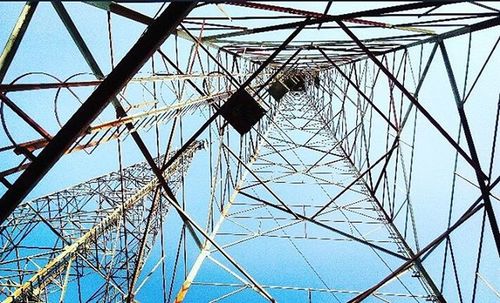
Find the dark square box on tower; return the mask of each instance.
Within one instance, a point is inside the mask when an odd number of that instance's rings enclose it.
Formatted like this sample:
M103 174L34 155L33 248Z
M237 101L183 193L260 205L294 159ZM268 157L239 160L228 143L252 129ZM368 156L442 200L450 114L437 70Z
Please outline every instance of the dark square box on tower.
M250 94L244 90L240 89L231 96L221 108L221 114L231 126L237 130L242 136L246 133L264 116L266 112Z
M287 87L278 80L274 82L273 82L268 89L268 91L273 98L278 101L289 91Z

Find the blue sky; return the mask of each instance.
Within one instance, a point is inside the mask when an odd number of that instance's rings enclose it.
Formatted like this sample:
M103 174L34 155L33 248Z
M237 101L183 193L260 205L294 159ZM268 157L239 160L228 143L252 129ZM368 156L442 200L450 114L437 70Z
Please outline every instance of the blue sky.
M262 284L341 289L365 290L389 273L388 269L364 245L332 240L291 240L269 237L261 237L230 248L228 252ZM404 202L404 183L401 170L410 168L411 142L415 140L411 196L421 248L446 229L452 185L455 152L439 133L418 113L416 123L413 113L401 136L402 144L398 151L406 162L390 163L389 180L397 169L396 191L397 203ZM4 82L8 83L21 75L31 72L44 72L63 80L76 74L91 72L49 2L40 3ZM101 145L91 154L77 152L63 157L31 193L30 200L118 169L117 140ZM495 52L465 106L483 170L489 166L490 154L499 93L496 78L499 57ZM205 226L214 176L219 168L217 164L218 144L217 127L214 123L201 137L212 142L208 150L197 152L177 197L200 225ZM91 92L90 88L75 88L76 98L64 89L57 97L58 107L53 106L57 90L12 93L8 95L52 134L59 129L54 112L65 122ZM457 139L459 120L441 54L438 50L418 99L443 126L453 138ZM106 12L90 6L78 3L66 3L66 7L105 74L111 71ZM482 217L478 214L452 237L464 293L470 293ZM232 209L234 218L225 222L221 231L247 233L289 222L290 216L267 208L252 209L244 205L237 205ZM280 198L290 203L322 205L338 192L340 188L315 184L306 189L296 186L284 186L277 182L270 185ZM460 215L481 192L466 180L476 183L474 172L463 159L459 157L452 222ZM118 63L142 33L146 27L113 15L112 24L114 63ZM467 88L479 72L498 37L498 31L493 29L473 34ZM445 41L461 94L464 86L466 49L469 37L465 35ZM179 218L171 209L164 228L167 273L171 274L181 223ZM205 108L183 117L175 132L173 147L178 148L212 113ZM499 287L497 261L491 232L486 231L484 242L483 265L480 271L493 286ZM0 45L4 45L24 3L0 3ZM224 183L229 170L234 181L237 163L223 155L219 182L215 186L217 202L228 201L233 185ZM187 69L192 43L170 37L162 48L170 57L178 60L182 69ZM387 134L385 122L373 113L371 161L386 152ZM206 260L196 281L240 283L237 279L212 261ZM193 286L185 302L206 302L238 288ZM276 144L287 135L304 144L313 133L299 129L303 121L297 117L291 128L282 132L272 129L269 140ZM194 10L189 16L224 16L223 10L230 16L245 15L249 9L226 5L222 9L210 4ZM151 83L141 86L136 83L129 85L123 95L133 105L153 100ZM137 297L142 302L160 301L161 273L157 269ZM386 77L380 79L372 90L374 102L386 113L389 109L389 87ZM283 230L290 236L300 236L307 230L316 237L331 237L332 233L308 224L301 223ZM348 39L341 31L308 31L300 33L296 40ZM289 161L310 163L320 155L304 147L283 151ZM180 265L174 285L174 295L181 284L181 277L194 261L199 251L192 239L187 237L187 269ZM8 126L16 140L27 141L37 137L21 122L9 116ZM305 302L308 298L305 290L269 290L281 302ZM124 166L142 161L143 157L131 139L127 138L122 144ZM424 263L435 280L439 282L444 249L443 244ZM343 165L326 163L335 156L329 156L321 168L330 181L347 183L353 178L337 173ZM158 88L158 108L178 101L167 82ZM376 7L379 3L362 4L346 3L332 6L331 12L337 14ZM254 290L246 289L226 299L227 302L256 301L263 299ZM270 167L275 176L287 182L318 182L302 174L283 176L279 169ZM267 33L249 36L251 41L282 40L292 32L288 30L277 33ZM273 151L264 145L254 170L263 178L268 178L270 173L265 172L266 154ZM322 12L326 3L283 3L279 5ZM230 128L223 141L234 151L240 151L240 137ZM162 248L156 245L146 263L142 281L158 260ZM154 128L141 134L153 154L158 153ZM495 295L484 282L479 281L479 293L484 302L495 300ZM457 297L449 262L444 294ZM161 5L156 4L132 4L131 7L152 16ZM171 120L160 128L160 151L164 150L172 124ZM20 83L53 82L48 75L35 74L24 77ZM417 68L420 51L419 47L410 49L408 67ZM314 292L314 302L336 302L330 293ZM354 31L362 38L381 33L394 34L389 29L375 29L371 31ZM397 109L406 109L409 104L407 98L401 102L400 90L393 91ZM355 124L356 108L347 102L346 110L350 127ZM408 287L420 291L417 281L407 273L401 278ZM262 186L256 186L253 193L264 199L274 199ZM12 166L19 158L3 153L0 157L5 166ZM334 144L332 138L324 135L315 143L325 148ZM243 236L217 236L217 243L228 244ZM112 120L115 114L109 107L96 123ZM233 271L238 272L218 252L212 256ZM186 87L182 100L199 96L193 89ZM382 289L388 292L401 291L401 285L396 282ZM441 12L463 11L465 6L456 5L441 9ZM360 197L353 193L345 196L341 203L348 204ZM213 62L203 57L203 69L216 70ZM155 56L156 71L168 72L159 58ZM272 154L266 160L285 166L283 159ZM383 228L372 231L378 238L387 238L387 232ZM418 79L406 79L407 86L413 93ZM353 295L336 293L337 299L343 303ZM400 262L389 256L386 263L394 269ZM149 75L152 70L149 61L139 75ZM428 44L422 49L425 61L433 46ZM331 102L332 109L339 109L341 103L335 96ZM74 81L93 79L89 74L75 76ZM240 23L247 27L262 26L258 21ZM261 219L251 220L238 215L238 211ZM340 220L337 213L325 216L326 220ZM397 24L402 18L392 17L383 21ZM252 202L249 198L238 195L236 202ZM373 69L366 73L366 81L374 80ZM399 63L401 52L387 58ZM202 65L195 61L193 72L201 72ZM256 183L255 177L249 176L244 186ZM3 129L0 135L1 147L7 140ZM356 92L349 89L348 96L358 101ZM495 178L500 170L495 162L492 174ZM349 226L340 224L337 228L348 231ZM151 105L145 105L132 112L140 112ZM269 220L269 216L276 218L285 217L282 221ZM259 15L273 15L273 12L259 12ZM290 94L288 103L293 104L295 99ZM462 135L461 146L468 150ZM265 20L271 25L280 20ZM226 19L223 24L237 24ZM332 87L333 92L340 92L338 87ZM498 201L493 199L498 214ZM283 123L284 130L292 125ZM353 219L360 214L350 213ZM69 291L68 298L76 293ZM438 33L445 29L435 28ZM405 223L397 220L400 227Z

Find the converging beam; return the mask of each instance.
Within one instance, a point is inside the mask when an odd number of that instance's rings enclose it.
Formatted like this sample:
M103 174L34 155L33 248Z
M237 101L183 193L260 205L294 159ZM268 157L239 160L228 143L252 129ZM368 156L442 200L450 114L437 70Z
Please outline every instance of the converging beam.
M482 196L477 198L473 204L463 214L457 221L420 251L415 254L413 258L407 261L388 275L378 283L369 289L365 291L349 301L349 303L358 303L369 297L371 295L378 289L411 267L414 262L418 259L429 253L433 250L445 239L455 230L459 227L470 218L478 211L482 209L484 205L480 203L482 200ZM500 176L488 187L489 192L497 185L500 180Z
M471 131L466 115L464 107L464 101L460 97L455 77L452 69L450 60L443 41L439 41L439 45L441 50L448 76L455 100L460 119L472 159L473 159L479 169L481 169L480 163L476 147L475 146ZM476 170L477 181L485 204L485 208L490 222L491 230L493 234L499 256L500 256L500 234L498 225L491 202L490 193L487 188L486 181L487 183L487 178L485 177Z
M476 172L483 176L487 178L481 168L477 166L476 162L472 159L433 117L419 102L406 88L403 84L401 84L398 80L382 63L356 36L352 31L345 26L343 22L337 21L339 25L344 31L365 53L380 69L401 91L427 119L445 138L472 167Z
M195 3L175 2L168 6L165 10L146 30L136 43L114 69L97 88L55 136L51 142L45 147L25 171L0 199L0 223L1 225L17 206L29 193L55 164L82 133L87 129L90 124L104 109L118 93L139 70L167 38L195 5Z

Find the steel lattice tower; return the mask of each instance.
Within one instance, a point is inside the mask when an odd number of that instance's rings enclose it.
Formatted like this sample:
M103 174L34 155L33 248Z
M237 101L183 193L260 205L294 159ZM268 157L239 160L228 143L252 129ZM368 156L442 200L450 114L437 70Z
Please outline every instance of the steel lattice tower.
M0 57L0 183L0 300L4 302L493 302L500 299L498 205L497 131L500 114L500 94L497 81L500 8L496 2L415 1L406 3L317 2L268 3L240 1L208 3L187 2L124 4L113 2L65 3L0 3L7 15L0 31L5 46Z

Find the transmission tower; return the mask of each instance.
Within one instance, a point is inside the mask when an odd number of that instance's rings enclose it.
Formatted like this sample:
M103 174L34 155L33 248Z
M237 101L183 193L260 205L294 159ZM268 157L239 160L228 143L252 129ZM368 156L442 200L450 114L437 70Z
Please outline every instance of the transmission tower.
M72 3L0 3L7 16L0 33L6 44L0 57L0 180L3 186L0 201L0 302L477 302L493 302L500 299L498 205L497 131L500 114L500 94L497 82L500 9L497 3L434 1L400 3L354 2L296 2L276 4L242 1L210 3L183 2L127 4L112 2Z

